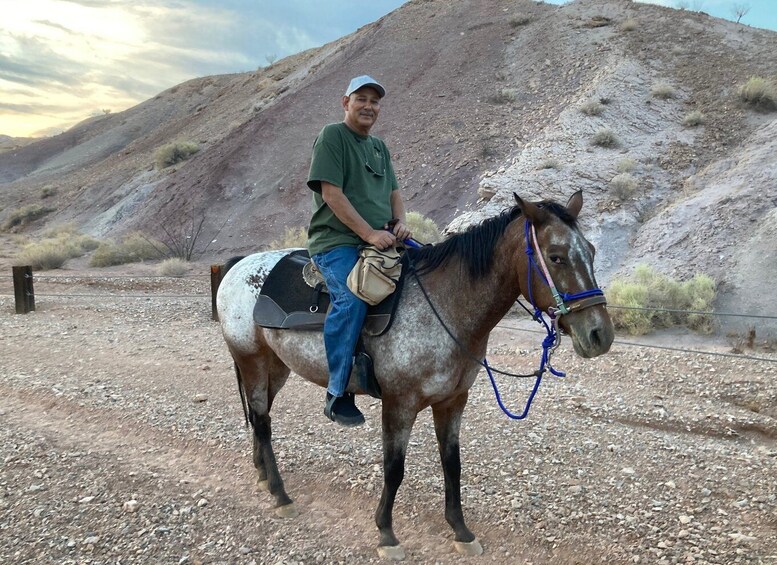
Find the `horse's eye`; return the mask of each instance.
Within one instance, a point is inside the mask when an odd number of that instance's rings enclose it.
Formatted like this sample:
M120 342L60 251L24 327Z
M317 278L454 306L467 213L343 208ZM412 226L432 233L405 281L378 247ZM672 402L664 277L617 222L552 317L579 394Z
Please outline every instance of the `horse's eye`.
M552 263L557 264L559 265L564 263L563 258L557 255L551 255L549 258Z

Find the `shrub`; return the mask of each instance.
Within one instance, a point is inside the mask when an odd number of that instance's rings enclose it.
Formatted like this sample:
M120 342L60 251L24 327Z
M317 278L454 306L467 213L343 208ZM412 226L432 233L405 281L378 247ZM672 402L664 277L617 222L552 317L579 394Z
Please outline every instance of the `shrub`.
M47 232L48 236L42 240L26 244L13 261L18 265L28 265L40 269L55 269L60 267L69 259L82 256L86 253L93 250L99 245L99 241L89 236L78 233L70 224Z
M8 230L16 226L23 226L43 217L48 214L54 211L54 208L46 207L37 204L33 204L15 210L10 213L3 225L3 230Z
M170 258L163 261L158 265L157 270L158 273L163 276L176 277L182 277L188 272L189 268L188 263L184 260L180 258Z
M163 246L161 243L151 239L139 232L131 232L125 236L121 244L127 255L135 261L151 260L160 258L164 255L163 250Z
M199 147L195 142L188 142L180 141L161 146L155 153L154 156L157 168L160 169L167 167L187 159L200 150Z
M530 23L532 18L530 16L522 14L515 16L509 20L510 27L516 28Z
M51 186L47 186L43 188L42 187L40 195L41 199L45 199L55 195L57 193L57 189Z
M632 175L628 173L621 173L612 178L610 182L610 190L619 200L624 201L631 197L636 191L638 183Z
M517 93L515 89L505 88L499 90L488 99L490 103L497 104L504 104L511 103L515 101L517 97Z
M286 227L282 237L272 242L268 247L271 249L303 248L307 246L307 227Z
M602 147L609 148L615 147L619 145L619 141L615 133L612 130L604 128L597 131L594 135L592 139L592 144Z
M668 99L676 97L676 92L675 88L670 85L666 83L657 83L651 90L651 95L656 98L663 99Z
M406 218L406 222L413 235L413 239L421 243L433 243L439 241L441 237L440 231L437 225L432 219L428 218L417 212L412 211L407 213Z
M620 173L629 173L633 171L636 167L636 162L634 159L626 157L619 160L616 164L616 170Z
M637 267L633 276L627 279L614 279L608 289L607 293L610 304L627 308L611 308L610 312L616 328L625 329L630 335L641 335L660 328L676 326L684 326L701 333L711 333L714 329L714 317L704 314L691 314L684 312L690 310L706 312L711 311L715 295L715 283L708 275L696 274L690 281L680 282L656 272L650 267L644 264ZM657 311L653 309L673 310L673 312Z
M90 258L90 266L97 267L104 267L161 258L164 254L159 250L163 248L158 242L149 239L138 232L134 232L127 235L121 243L111 242L101 242Z
M739 88L739 96L742 101L751 106L759 110L766 111L772 111L777 109L777 88L774 83L758 76L753 76L743 85Z
M51 240L28 244L16 257L14 263L21 265L28 265L36 269L46 270L59 268L71 257L67 248L62 247Z
M705 122L705 118L703 112L696 110L698 111L693 111L686 115L683 121L683 125L689 127L693 127L701 125Z
M561 162L557 159L553 157L550 157L541 162L538 168L542 170L548 169L552 169L559 170L562 168Z
M634 18L628 18L621 23L620 28L623 31L635 31L638 27L638 21Z
M604 110L604 105L598 100L591 99L581 104L579 108L581 112L589 116L593 116L601 114Z

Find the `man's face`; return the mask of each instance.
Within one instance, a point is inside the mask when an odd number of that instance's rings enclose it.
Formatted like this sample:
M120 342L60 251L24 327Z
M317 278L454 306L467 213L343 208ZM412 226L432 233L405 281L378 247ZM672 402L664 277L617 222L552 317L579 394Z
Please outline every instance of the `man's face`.
M353 129L362 133L367 134L376 121L380 110L380 97L377 91L373 87L366 86L361 88L347 97L343 97L343 107L345 111L345 121L347 125Z

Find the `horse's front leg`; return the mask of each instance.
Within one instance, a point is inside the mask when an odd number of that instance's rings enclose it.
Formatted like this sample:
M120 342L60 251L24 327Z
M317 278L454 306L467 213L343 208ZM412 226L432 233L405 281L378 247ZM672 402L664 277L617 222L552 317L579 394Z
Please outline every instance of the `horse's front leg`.
M465 555L480 555L484 551L475 536L467 527L464 520L461 502L461 475L460 442L459 437L462 414L469 394L465 392L456 397L432 406L435 428L444 476L445 490L445 518L455 532L455 547L458 552Z
M402 547L394 534L392 513L396 495L404 476L404 468L406 452L412 428L417 415L415 409L403 407L397 403L388 402L384 398L382 410L382 429L384 484L381 498L376 513L376 523L380 533L380 542L377 553L383 558L399 560L403 559L405 555Z

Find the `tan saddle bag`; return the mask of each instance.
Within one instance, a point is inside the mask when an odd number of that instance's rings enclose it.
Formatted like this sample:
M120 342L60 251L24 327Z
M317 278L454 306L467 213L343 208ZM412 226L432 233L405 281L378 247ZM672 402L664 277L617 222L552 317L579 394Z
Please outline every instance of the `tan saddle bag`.
M402 271L401 254L395 246L381 251L373 246L362 246L359 251L359 259L347 278L347 285L356 296L371 305L375 305L381 302L387 297L394 292Z

